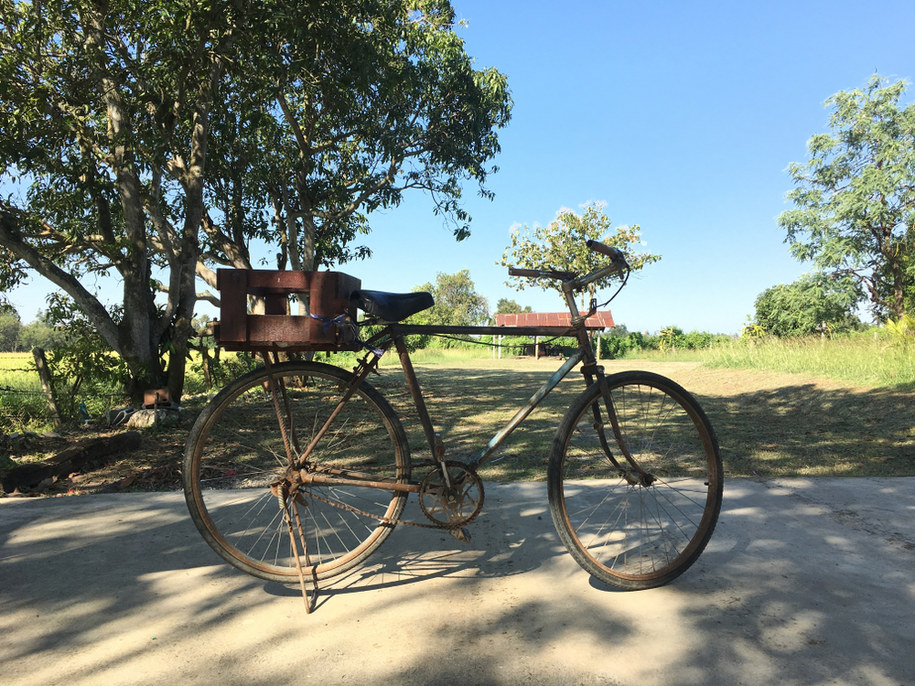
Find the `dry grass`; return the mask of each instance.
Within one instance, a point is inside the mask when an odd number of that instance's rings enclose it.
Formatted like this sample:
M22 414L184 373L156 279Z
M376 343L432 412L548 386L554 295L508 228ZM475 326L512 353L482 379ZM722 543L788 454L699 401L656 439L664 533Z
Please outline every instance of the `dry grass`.
M727 475L734 476L785 476L808 475L874 476L915 476L915 393L906 389L876 388L804 375L766 371L706 367L697 362L653 360L623 360L604 362L608 373L630 369L645 369L671 377L696 396L716 428ZM461 460L475 455L558 367L560 360L504 359L462 359L455 355L416 363L417 373L436 427L444 437L447 457ZM574 371L514 433L481 472L485 480L544 480L552 440L561 418L583 386L579 372ZM401 415L410 441L414 460L428 458L428 449L399 367L387 365L368 381L379 388ZM149 459L129 455L123 464L135 463L136 472L178 468L183 437L176 434L170 450L150 451ZM177 433L185 432L194 419L188 410ZM125 479L123 468L116 476Z
M906 390L878 389L787 373L702 367L699 363L646 360L605 361L607 372L641 368L671 377L697 397L716 429L727 474L734 476L844 475L851 476L915 475L915 393ZM449 455L461 459L477 453L489 439L535 391L558 365L557 360L453 361L416 365L436 428L442 432ZM496 457L502 459L483 468L483 478L500 480L543 479L554 432L568 405L582 387L579 374L574 371L510 438ZM428 453L399 370L388 368L372 381L381 387L403 417L415 453Z

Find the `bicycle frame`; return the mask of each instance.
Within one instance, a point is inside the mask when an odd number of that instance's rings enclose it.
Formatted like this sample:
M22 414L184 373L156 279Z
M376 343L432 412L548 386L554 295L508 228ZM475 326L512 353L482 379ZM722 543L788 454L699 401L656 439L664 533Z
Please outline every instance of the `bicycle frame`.
M481 451L466 463L473 470L486 463L510 435L580 362L587 387L596 382L605 384L602 366L597 365L586 324L587 318L596 312L596 304L592 301L589 311L584 315L579 312L574 297L575 292L617 270L618 266L610 265L579 278L563 278L562 290L571 315L570 327L514 327L417 325L390 323L364 343L371 352L365 356L354 371L353 379L344 390L341 400L304 451L294 457L286 440L288 455L293 469L299 470L302 483L346 483L353 485L409 491L419 490L416 484L379 483L359 478L359 475L315 474L300 469L357 387L377 366L382 354L393 346L398 354L403 372L434 460L444 462L444 443L436 431L404 340L405 336L414 334L455 335L567 336L576 338L579 350L548 378L522 408L495 434ZM605 389L603 394L614 435L622 453L633 469L643 478L648 477L631 457L620 434L609 394ZM601 431L603 449L612 463L622 471L626 471L613 456L605 437ZM595 409L595 422L602 427L599 410ZM557 273L544 271L539 275L555 277Z
M435 455L442 450L429 413L414 369L404 342L404 336L414 334L431 334L442 333L464 335L506 334L519 336L568 335L576 333L574 328L544 327L444 327L394 324L388 327L399 356L402 368L429 445ZM468 466L475 469L489 460L507 438L581 361L588 356L593 357L589 342L587 352L581 348L547 379L522 408L495 434L478 454L467 462Z

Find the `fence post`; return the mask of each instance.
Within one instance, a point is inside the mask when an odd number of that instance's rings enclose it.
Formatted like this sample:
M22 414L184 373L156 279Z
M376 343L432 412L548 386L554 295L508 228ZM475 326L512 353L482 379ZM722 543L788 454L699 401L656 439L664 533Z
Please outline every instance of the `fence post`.
M53 391L53 386L50 372L45 355L45 351L41 348L35 347L32 351L40 381L45 394L55 428L59 428L62 423L60 414Z

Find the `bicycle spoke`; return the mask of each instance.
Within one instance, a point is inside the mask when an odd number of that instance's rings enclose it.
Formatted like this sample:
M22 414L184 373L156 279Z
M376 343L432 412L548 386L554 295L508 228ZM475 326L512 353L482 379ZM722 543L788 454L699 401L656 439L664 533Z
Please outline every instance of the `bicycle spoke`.
M698 407L685 391L664 378L639 371L610 376L607 381L620 437L640 473L623 471L622 479L604 451L594 423L594 405L604 405L597 385L590 387L570 409L559 430L554 445L561 447L551 455L549 478L551 513L565 545L580 564L603 581L626 588L646 588L666 583L693 563L710 537L720 505L721 468L714 436Z

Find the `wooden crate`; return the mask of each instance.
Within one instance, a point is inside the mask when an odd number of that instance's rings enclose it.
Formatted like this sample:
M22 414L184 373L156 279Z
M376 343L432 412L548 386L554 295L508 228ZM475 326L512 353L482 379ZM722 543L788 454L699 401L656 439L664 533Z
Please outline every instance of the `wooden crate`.
M220 319L214 331L218 344L229 350L261 350L265 349L294 351L359 350L360 346L351 327L332 324L307 316L290 315L289 310L289 295L305 293L309 294L310 312L321 317L334 318L345 314L354 322L356 313L350 302L351 294L361 287L360 279L338 272L319 272L219 269L217 273L217 286L220 291ZM249 314L249 296L263 298L265 314Z

